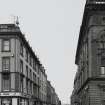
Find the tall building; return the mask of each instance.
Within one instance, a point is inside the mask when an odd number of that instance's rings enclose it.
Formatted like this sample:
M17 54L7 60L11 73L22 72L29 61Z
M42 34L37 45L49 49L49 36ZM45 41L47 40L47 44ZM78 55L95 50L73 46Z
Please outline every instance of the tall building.
M26 40L19 27L15 24L0 24L0 105L40 105L40 104L43 100L40 99L40 86L41 88L40 79L40 72L43 71L39 69L42 68L42 66L39 60L32 49L29 44ZM47 76L45 76L45 79L43 85L46 86ZM44 72L43 75L47 75L46 74L43 67L43 70ZM47 90L43 90L44 93ZM44 88L46 88L45 86Z
M105 0L87 0L86 3L83 18L82 25L81 25L79 37L77 49L75 63L77 66L77 72L74 81L74 89L71 96L71 105L105 105Z
M18 21L16 21L16 23L11 22L2 24L0 24L0 105L46 105L48 104L48 100L47 96L48 94L47 87L47 75L45 70L39 59L34 52L27 41L24 34L21 31L18 25ZM52 103L49 105L58 105L59 98L55 92L55 89L50 85L53 92L51 93L50 93L52 97Z

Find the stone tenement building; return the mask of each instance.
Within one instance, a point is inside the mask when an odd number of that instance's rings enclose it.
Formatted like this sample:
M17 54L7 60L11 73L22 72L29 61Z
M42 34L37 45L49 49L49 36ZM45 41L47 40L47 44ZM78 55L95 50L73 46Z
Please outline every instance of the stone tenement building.
M46 75L44 67L42 65L27 41L26 40L25 36L22 33L18 25L14 24L0 24L0 105L47 105L47 75ZM53 104L56 105L58 104Z
M61 102L58 97L56 93L54 88L52 86L50 82L51 81L47 81L47 105L61 105Z
M81 25L79 37L77 49L75 63L77 66L77 71L74 82L74 89L71 96L71 105L105 105L105 0L87 0L86 3L83 18L82 25Z

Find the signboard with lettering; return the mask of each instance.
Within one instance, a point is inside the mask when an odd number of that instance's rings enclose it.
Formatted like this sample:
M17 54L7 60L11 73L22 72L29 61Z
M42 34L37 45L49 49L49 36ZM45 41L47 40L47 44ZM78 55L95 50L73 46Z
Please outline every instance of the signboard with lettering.
M20 93L10 92L3 92L5 93L0 93L0 96L21 96L21 94Z
M0 93L0 96L18 96L31 98L31 96L26 94L26 93L13 92L3 92L5 93Z

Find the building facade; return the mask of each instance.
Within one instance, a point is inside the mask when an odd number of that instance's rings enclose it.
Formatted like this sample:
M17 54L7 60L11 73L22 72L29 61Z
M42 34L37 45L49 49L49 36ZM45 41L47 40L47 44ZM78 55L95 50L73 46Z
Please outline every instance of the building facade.
M61 101L60 101L58 96L55 91L55 90L51 84L50 81L47 81L47 105L61 105Z
M39 60L35 53L30 46L26 39L24 35L17 24L0 24L0 105L47 105L47 75L43 66Z
M78 43L75 62L77 66L77 72L74 81L74 89L71 96L71 105L105 105L105 0L87 0L86 3L83 18L82 24L80 29L80 33Z
M40 105L41 104L42 105L46 105L47 99L47 76L45 72L44 67L41 66L40 69L40 97L39 97L41 101Z
M0 27L0 105L35 105L39 103L40 102L39 95L40 86L39 81L39 72L40 64L39 60L35 55L29 44L26 40L24 36L21 32L18 26L14 24L1 24Z

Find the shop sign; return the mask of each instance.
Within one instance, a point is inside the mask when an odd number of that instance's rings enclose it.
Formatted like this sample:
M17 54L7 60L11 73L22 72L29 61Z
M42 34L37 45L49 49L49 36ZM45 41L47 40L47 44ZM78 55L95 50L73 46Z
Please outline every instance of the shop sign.
M20 96L20 93L16 93L7 92L3 93L0 93L0 96Z
M20 96L24 97L31 98L31 96L24 93L11 92L3 92L5 93L0 93L0 96Z

